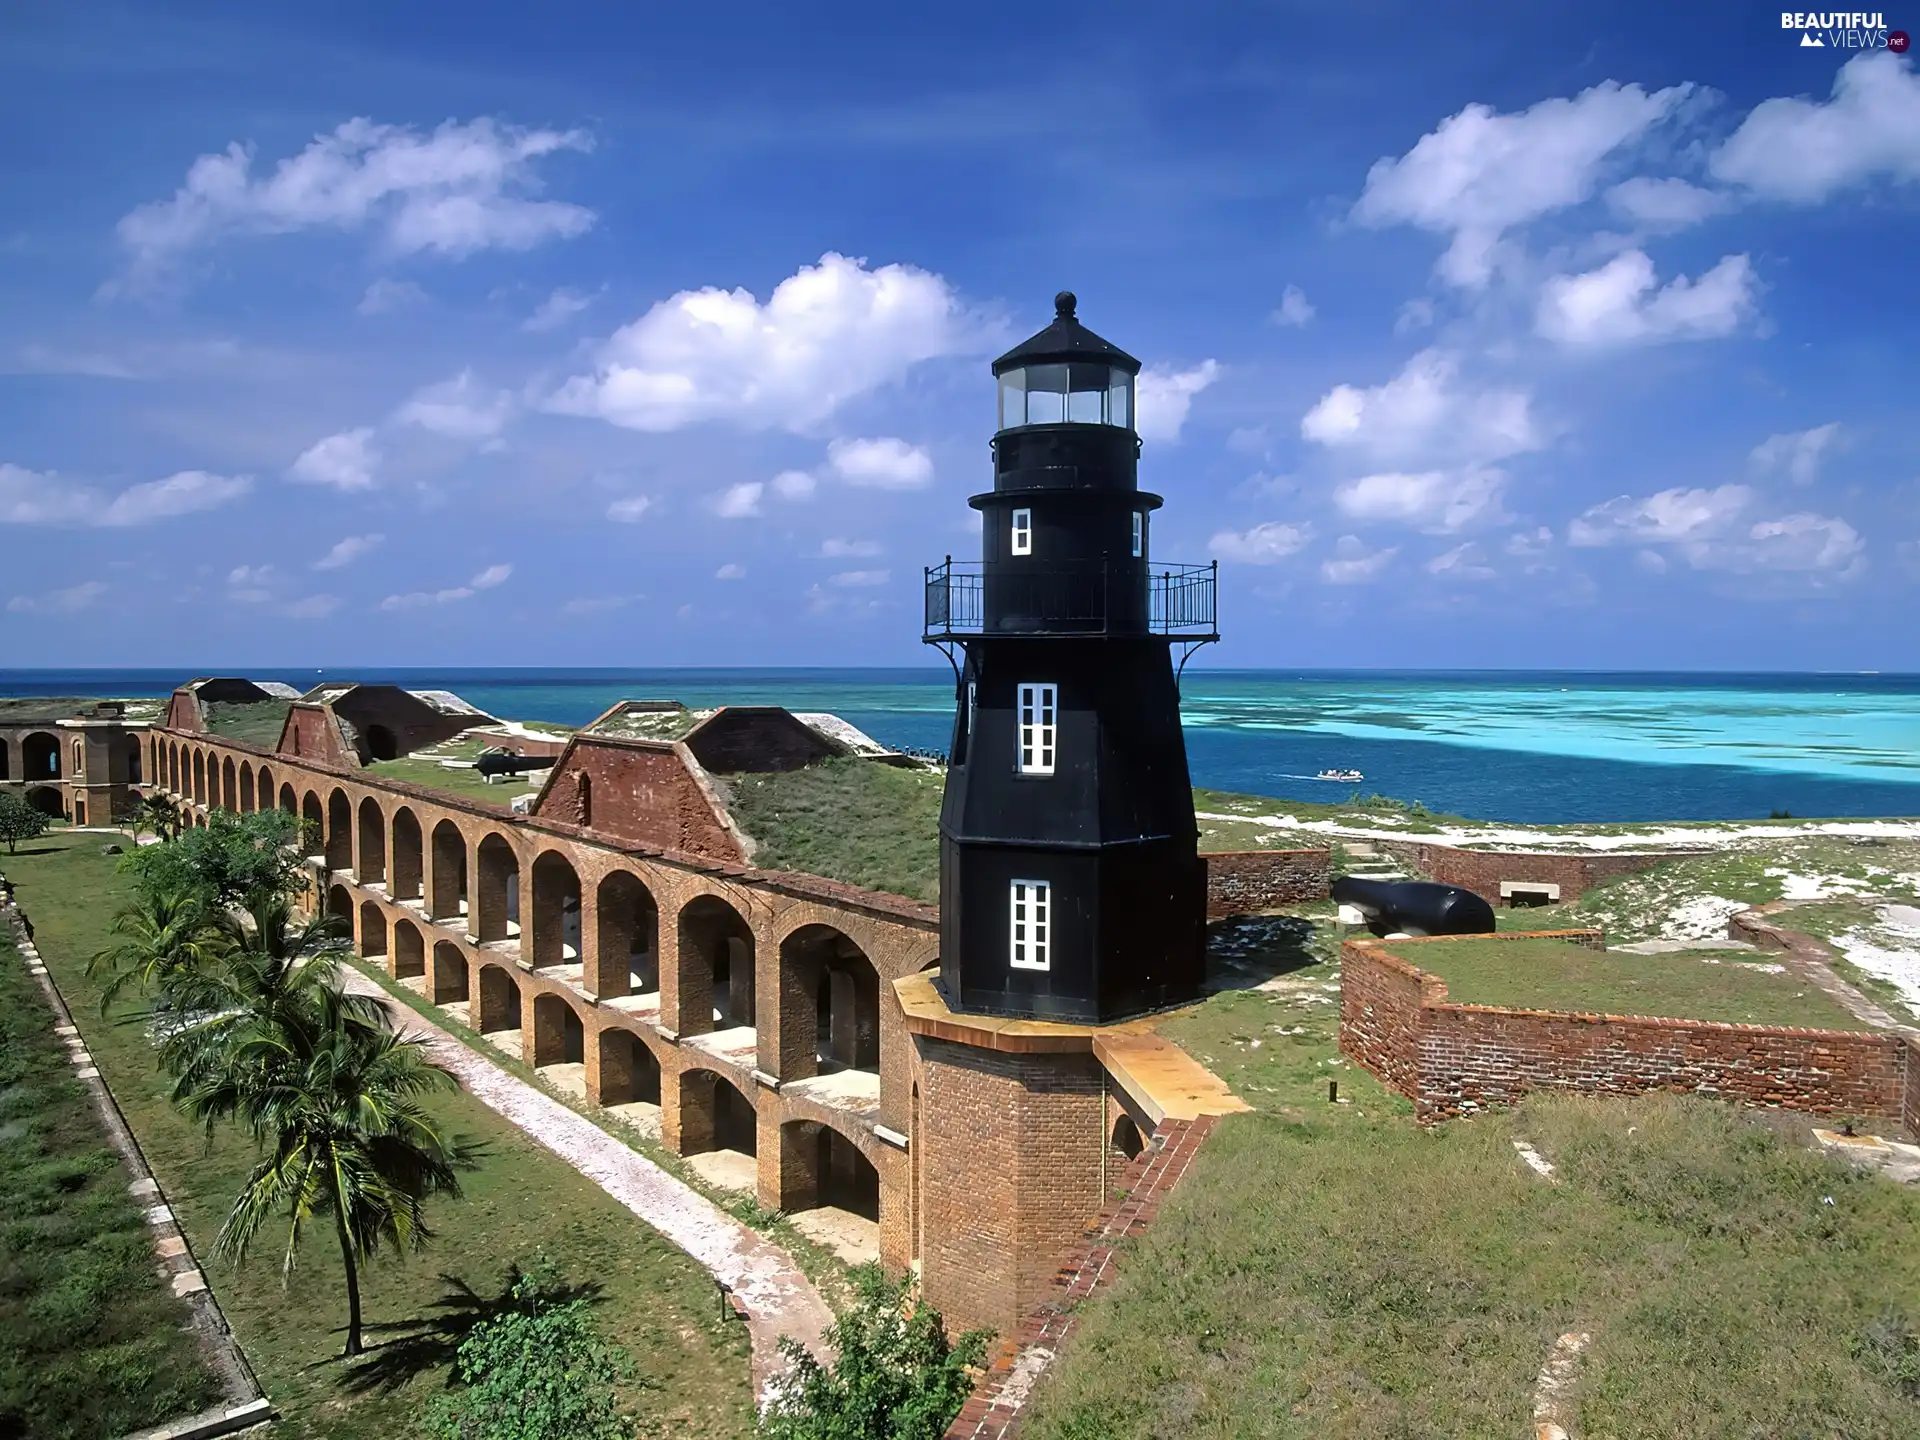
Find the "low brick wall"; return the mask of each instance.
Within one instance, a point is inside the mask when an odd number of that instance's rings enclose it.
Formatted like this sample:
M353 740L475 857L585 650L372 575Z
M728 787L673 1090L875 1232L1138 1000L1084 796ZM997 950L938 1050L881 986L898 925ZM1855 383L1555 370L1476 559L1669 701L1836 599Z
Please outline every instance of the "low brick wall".
M1688 1091L1766 1108L1889 1119L1910 1129L1920 1108L1920 1059L1904 1036L1886 1032L1842 1032L1645 1017L1569 1014L1450 1003L1443 980L1413 965L1406 953L1423 942L1348 941L1342 951L1341 1049L1415 1104L1417 1118L1424 1124L1514 1102L1532 1089L1555 1088L1624 1095L1657 1090Z
M1686 852L1636 852L1580 853L1506 850L1474 850L1434 843L1370 838L1371 843L1413 871L1432 880L1469 889L1497 906L1507 903L1501 892L1503 882L1524 888L1528 886L1556 887L1560 903L1570 902L1609 879L1646 870Z
M1207 917L1209 921L1270 910L1292 904L1328 898L1330 882L1330 852L1324 849L1206 852L1207 896Z

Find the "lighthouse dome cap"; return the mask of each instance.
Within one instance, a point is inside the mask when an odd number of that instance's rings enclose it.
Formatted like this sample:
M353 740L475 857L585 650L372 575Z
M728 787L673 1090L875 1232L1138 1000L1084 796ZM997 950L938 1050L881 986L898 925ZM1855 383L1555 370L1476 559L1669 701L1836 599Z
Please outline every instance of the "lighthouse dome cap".
M1070 291L1060 291L1055 298L1055 318L1049 325L999 357L991 366L995 376L1010 368L1032 364L1086 362L1101 363L1137 376L1141 366L1139 361L1084 326L1076 316L1077 297Z

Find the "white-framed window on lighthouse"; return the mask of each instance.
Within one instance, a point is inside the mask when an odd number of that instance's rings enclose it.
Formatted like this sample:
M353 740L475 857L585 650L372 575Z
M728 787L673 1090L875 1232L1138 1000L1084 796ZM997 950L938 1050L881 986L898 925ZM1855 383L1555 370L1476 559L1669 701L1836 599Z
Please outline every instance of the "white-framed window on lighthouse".
M1030 555L1032 551L1032 511L1026 508L1012 510L1011 517L1010 542L1010 554L1015 555Z
M1146 532L1146 517L1144 511L1132 511L1131 553L1134 558L1143 558L1145 554Z
M1015 880L1010 882L1010 944L1009 961L1011 968L1044 971L1050 969L1050 883L1045 880Z
M1054 774L1057 726L1057 685L1050 683L1019 684L1017 691L1018 721L1017 771L1024 774L1049 775Z

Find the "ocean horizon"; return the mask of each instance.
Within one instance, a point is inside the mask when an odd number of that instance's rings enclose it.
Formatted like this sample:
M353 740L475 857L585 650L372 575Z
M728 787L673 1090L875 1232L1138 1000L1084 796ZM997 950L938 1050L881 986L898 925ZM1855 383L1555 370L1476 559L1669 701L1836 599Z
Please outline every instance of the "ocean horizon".
M1588 671L1250 670L1194 667L1182 677L1182 709L1194 784L1296 800L1338 801L1357 789L1487 821L1550 823L1752 819L1784 811L1798 817L1920 816L1920 674ZM835 712L887 744L943 751L949 742L954 702L953 673L940 667L420 668L262 666L198 671L281 681L304 690L324 681L352 679L453 691L497 717L581 725L621 698L671 698L699 707L729 702ZM0 695L164 696L190 675L173 668L0 669ZM1358 785L1314 779L1321 770L1360 770Z

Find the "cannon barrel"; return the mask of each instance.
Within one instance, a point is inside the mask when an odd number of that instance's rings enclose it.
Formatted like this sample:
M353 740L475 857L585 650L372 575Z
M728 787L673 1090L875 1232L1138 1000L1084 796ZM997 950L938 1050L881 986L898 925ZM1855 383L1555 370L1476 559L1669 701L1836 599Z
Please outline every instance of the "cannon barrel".
M1336 903L1356 909L1365 917L1368 929L1375 935L1402 934L1418 936L1487 934L1496 931L1493 909L1484 898L1462 887L1425 881L1386 881L1343 876L1332 884L1331 894Z
M551 767L557 757L521 755L503 752L482 754L475 762L475 770L484 777L499 775L514 775Z

